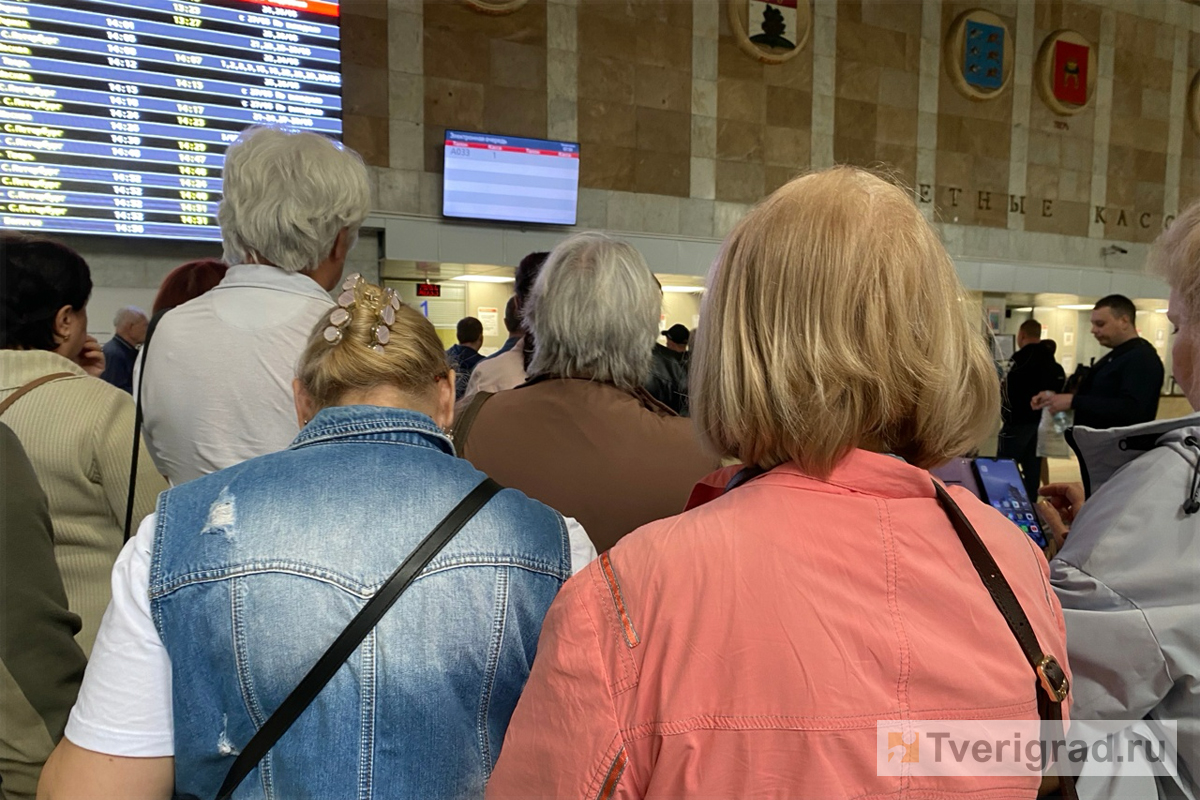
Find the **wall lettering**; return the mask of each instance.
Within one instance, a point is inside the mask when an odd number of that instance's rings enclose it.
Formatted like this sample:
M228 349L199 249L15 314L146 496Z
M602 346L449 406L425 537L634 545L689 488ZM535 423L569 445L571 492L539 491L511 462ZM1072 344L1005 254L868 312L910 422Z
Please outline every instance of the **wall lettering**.
M934 202L934 192L940 190L944 192L940 200L948 207L958 208L961 194L973 192L977 195L976 206L978 211L990 211L994 210L991 204L995 192L952 186L936 187L930 184L919 184L917 190L917 199L923 203ZM1109 224L1110 214L1114 215L1113 225L1130 228L1130 217L1136 217L1138 226L1144 230L1153 228L1159 212L1136 209L1117 208L1097 205L1093 207L1093 222L1105 225ZM1009 195L1007 209L1009 213L1025 214L1026 195ZM1041 216L1045 218L1054 218L1054 199L1049 198L1034 198L1034 202L1041 202ZM1163 217L1162 230L1167 229L1175 219L1174 215Z

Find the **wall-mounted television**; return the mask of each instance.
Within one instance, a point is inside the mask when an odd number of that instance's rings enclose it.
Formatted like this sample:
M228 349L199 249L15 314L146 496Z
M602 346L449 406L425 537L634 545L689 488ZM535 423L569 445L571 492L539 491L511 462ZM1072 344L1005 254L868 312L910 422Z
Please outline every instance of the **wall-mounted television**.
M580 155L579 143L450 130L446 130L443 190L443 216L450 217L516 222L568 225L576 224Z
M206 240L220 240L216 219L225 149L242 130L254 124L275 124L340 138L342 132L339 0L60 0L17 2L0 2L3 63L0 70L0 227L27 231Z

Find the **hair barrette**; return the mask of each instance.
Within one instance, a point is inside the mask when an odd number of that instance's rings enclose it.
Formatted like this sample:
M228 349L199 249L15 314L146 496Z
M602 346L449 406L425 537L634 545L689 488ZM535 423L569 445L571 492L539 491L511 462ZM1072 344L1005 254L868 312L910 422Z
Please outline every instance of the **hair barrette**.
M330 312L329 325L323 331L324 339L332 345L338 344L343 339L343 331L351 316L349 310L357 301L357 294L358 286L362 279L360 274L354 273L346 278L342 285L343 290L337 300L337 307Z
M351 319L350 308L361 301L372 299L367 297L363 287L369 286L360 274L356 273L347 277L342 286L342 291L337 300L337 307L330 312L329 324L323 331L324 338L332 345L340 343L343 339L345 327ZM392 288L384 288L382 300L376 312L376 323L373 327L373 342L370 348L380 354L384 354L384 347L390 340L390 327L394 322L401 302L397 293Z

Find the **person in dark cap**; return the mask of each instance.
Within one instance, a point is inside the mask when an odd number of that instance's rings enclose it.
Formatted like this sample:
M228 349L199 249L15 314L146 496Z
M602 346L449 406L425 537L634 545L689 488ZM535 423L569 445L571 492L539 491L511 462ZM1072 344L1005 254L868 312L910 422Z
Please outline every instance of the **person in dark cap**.
M655 398L682 416L688 416L688 397L687 393L689 328L677 323L661 333L666 338L666 346L655 343L650 376L645 385L646 390Z

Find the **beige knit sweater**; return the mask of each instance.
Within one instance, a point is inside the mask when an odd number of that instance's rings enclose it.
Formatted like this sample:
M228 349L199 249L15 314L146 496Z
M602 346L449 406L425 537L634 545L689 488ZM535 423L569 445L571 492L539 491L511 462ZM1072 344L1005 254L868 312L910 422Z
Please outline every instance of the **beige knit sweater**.
M48 374L66 372L73 375L38 387L8 408L2 419L18 436L48 497L55 538L55 553L71 610L80 615L83 625L76 639L86 654L90 654L102 616L111 597L111 570L122 545L135 410L131 395L87 374L76 364L53 352L0 350L0 401L29 381ZM159 493L168 487L143 447L140 454L132 530L153 510Z

